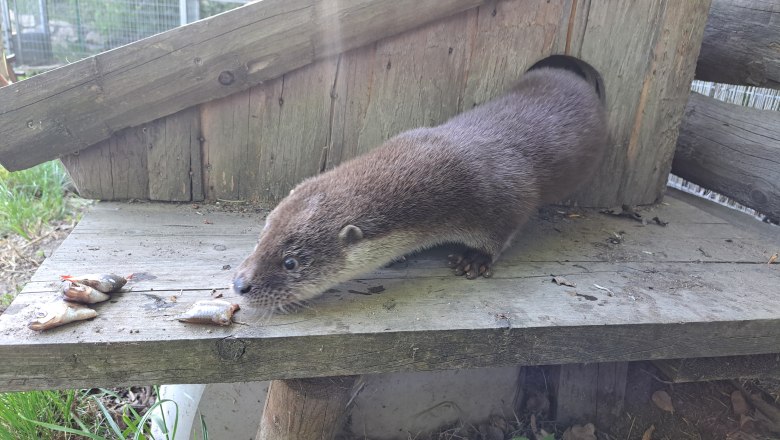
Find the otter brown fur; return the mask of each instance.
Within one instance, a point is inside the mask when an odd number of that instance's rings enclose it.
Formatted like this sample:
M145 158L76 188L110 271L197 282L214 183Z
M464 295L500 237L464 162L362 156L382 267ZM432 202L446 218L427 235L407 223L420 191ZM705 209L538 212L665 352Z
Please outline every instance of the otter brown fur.
M460 243L472 250L453 262L457 272L471 278L492 273L490 268L526 221L541 204L559 202L589 180L602 157L607 141L604 108L593 86L574 73L560 69L542 68L526 73L515 87L501 96L454 117L440 126L404 131L372 151L352 159L324 173L303 181L269 214L254 251L241 265L234 276L233 287L263 309L277 310L312 299L337 284L380 267L407 253L445 243Z

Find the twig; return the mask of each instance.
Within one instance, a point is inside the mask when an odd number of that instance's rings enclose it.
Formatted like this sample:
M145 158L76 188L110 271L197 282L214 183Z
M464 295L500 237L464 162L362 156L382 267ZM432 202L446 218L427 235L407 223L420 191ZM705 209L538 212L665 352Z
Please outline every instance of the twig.
M632 417L632 421L627 437L626 435L626 440L630 439L631 434L633 430L634 424L636 420L636 418L634 417Z
M666 381L660 378L656 375L651 372L646 370L642 368L639 370L648 375L655 380L661 383L673 386L676 384L672 381Z
M54 233L54 230L50 231L24 243L24 244L19 247L22 249L24 249L50 236Z

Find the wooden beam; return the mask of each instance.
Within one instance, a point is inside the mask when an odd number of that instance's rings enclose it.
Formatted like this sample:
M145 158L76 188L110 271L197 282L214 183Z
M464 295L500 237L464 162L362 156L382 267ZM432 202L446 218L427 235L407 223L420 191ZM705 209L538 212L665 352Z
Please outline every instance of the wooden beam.
M344 2L325 0L264 0L94 56L7 87L0 88L0 140L0 163L10 170L18 170L80 150L106 139L119 130L148 122L198 104L235 93L331 55L367 44L479 5L483 0L355 0Z
M758 378L780 378L780 353L746 356L707 357L703 358L660 360L653 361L654 365L662 371L668 380L677 383L718 380L725 380L741 378L747 379Z
M724 83L775 88L780 88L780 41L776 38L780 33L780 3L776 0L712 0L711 7L696 68L696 79Z
M685 114L678 139L672 167L673 173L696 184L727 196L774 219L780 219L780 120L776 111L757 110L723 102L692 92Z
M347 405L351 397L353 385L358 376L345 376L314 379L275 380L271 382L257 435L257 440L332 440L342 426Z

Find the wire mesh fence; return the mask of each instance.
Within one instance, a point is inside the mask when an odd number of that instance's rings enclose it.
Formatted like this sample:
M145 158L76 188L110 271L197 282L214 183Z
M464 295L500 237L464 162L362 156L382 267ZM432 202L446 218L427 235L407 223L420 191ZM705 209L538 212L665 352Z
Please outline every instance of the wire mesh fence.
M41 70L65 64L198 20L239 6L248 0L0 0L2 36L6 53L15 55L15 65L21 68L34 66Z

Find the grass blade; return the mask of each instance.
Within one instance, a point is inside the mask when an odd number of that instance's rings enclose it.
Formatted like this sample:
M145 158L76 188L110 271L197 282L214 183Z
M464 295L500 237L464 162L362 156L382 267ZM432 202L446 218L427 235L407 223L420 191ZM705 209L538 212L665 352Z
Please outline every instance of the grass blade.
M112 431L119 437L117 438L123 438L123 435L122 431L116 423L113 417L105 406L102 401L95 396L91 396L98 406L98 407L103 414L107 423Z
M108 440L103 437L84 431L53 424L49 423L41 422L34 420L28 419L20 414L21 418L28 422L51 430L63 432L87 437L93 440Z

